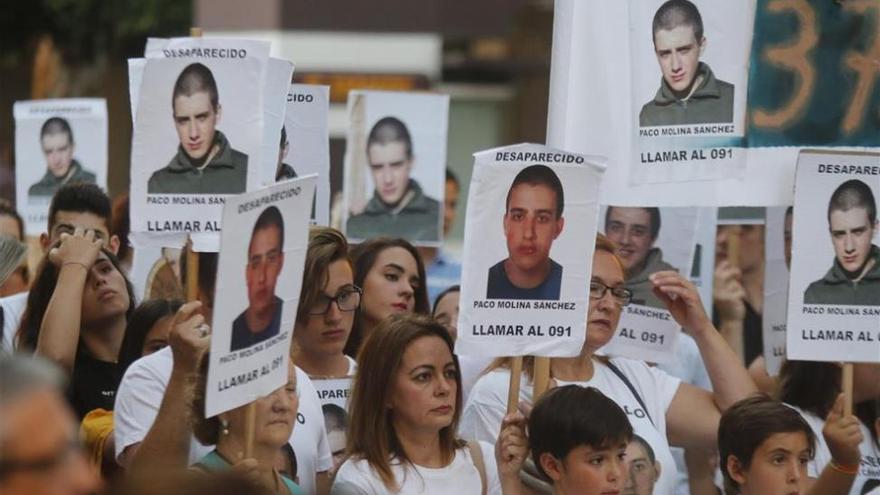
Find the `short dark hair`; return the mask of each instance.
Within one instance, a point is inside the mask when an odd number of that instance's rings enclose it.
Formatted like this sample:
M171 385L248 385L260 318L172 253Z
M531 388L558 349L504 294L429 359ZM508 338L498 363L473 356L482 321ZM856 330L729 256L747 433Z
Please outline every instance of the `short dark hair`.
M211 105L214 111L218 110L219 101L218 90L216 81L210 69L206 66L200 63L192 63L183 69L176 81L173 89L172 100L172 111L174 108L174 100L179 96L190 96L198 92L204 92L208 93Z
M69 144L74 145L74 140L72 130L70 124L66 119L59 117L51 117L44 122L41 128L40 135L40 140L47 135L64 134L68 135Z
M724 479L726 494L736 494L740 492L738 483L731 476L727 468L728 457L734 456L745 469L749 467L755 452L770 436L779 433L802 433L806 436L811 458L815 453L816 438L810 426L796 410L779 401L760 395L743 399L732 406L723 413L719 423L717 436L720 458L720 466Z
M564 191L560 180L554 171L546 165L540 164L535 164L523 168L515 177L508 191L505 206L505 212L509 208L512 192L515 187L521 184L538 185L543 185L554 191L556 198L556 217L561 218L564 208Z
M288 142L287 132L286 131L286 127L282 125L281 131L279 148L283 148Z
M434 300L432 307L432 316L436 314L438 304L443 298L452 293L460 292L460 285L456 284L447 288L437 295Z
M656 462L656 456L654 450L650 444L642 437L634 433L632 437L631 442L636 442L642 447L646 454L650 462L653 464Z
M24 224L21 216L12 204L12 203L5 199L0 199L0 217L4 216L8 216L13 218L17 225L19 238L20 241L25 241Z
M635 208L640 208L644 210L649 214L650 226L650 232L652 239L656 240L658 236L661 225L661 216L659 208L655 207L632 207ZM609 205L606 209L605 220L605 229L607 230L611 212L614 207Z
M367 151L374 144L387 144L393 142L403 142L405 146L406 159L411 159L413 154L412 140L409 132L405 124L396 117L386 116L375 123L370 131L367 141Z
M119 240L119 247L117 251L117 257L121 260L126 260L131 250L129 243L130 224L129 205L129 194L127 191L118 195L113 199L111 209L111 219L110 234L116 236Z
M558 459L563 459L573 450L581 446L587 446L598 449L610 448L619 442L628 443L633 435L633 429L625 413L618 404L595 388L576 385L566 385L552 389L543 395L535 404L528 421L530 445L534 462L541 474L547 476L540 464L540 456L544 453L549 453Z
M445 181L454 183L456 186L460 188L460 182L456 174L448 167L447 166L445 173Z
M671 30L680 26L688 26L692 27L697 41L699 42L703 37L704 33L703 21L700 13L696 6L689 0L667 0L656 12L652 24L652 39L657 32L661 30Z
M876 202L872 190L867 184L860 180L856 179L851 179L838 186L833 193L830 199L828 207L828 219L830 228L830 218L832 211L845 211L857 207L866 208L871 226L875 225L876 219Z
M48 217L48 230L50 234L55 223L55 216L60 211L82 213L91 213L103 219L109 233L111 226L111 201L105 192L98 185L91 183L76 182L62 185L54 195L50 205Z
M253 238L257 231L266 229L270 227L276 227L279 231L280 242L279 249L283 251L284 241L284 224L283 217L279 209L274 205L268 207L260 213L253 227L251 238L251 243L253 242Z
M345 431L348 426L348 418L345 410L336 404L328 403L321 405L325 422L326 431L339 430Z

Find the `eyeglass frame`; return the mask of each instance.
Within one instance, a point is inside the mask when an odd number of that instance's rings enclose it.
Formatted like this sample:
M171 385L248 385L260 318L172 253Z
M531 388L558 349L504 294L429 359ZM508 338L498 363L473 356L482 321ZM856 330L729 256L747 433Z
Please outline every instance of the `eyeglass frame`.
M321 294L327 298L327 304L323 311L319 312L308 311L307 316L325 316L333 303L336 303L338 309L342 312L350 312L358 310L362 301L363 293L363 289L355 285L351 284L342 292L338 292L336 296L332 297L327 297L326 294ZM351 309L342 309L339 303L339 297L347 293L349 295L353 293L358 294L358 303L356 307Z
M633 291L624 287L612 287L607 285L600 281L594 280L590 282L589 291L589 298L593 300L599 300L603 298L606 293L610 292L615 301L619 303L621 307L625 307L632 303ZM594 297L592 287L595 284L602 287L601 293L598 297ZM623 300L613 293L616 290L624 291L627 295L626 299Z

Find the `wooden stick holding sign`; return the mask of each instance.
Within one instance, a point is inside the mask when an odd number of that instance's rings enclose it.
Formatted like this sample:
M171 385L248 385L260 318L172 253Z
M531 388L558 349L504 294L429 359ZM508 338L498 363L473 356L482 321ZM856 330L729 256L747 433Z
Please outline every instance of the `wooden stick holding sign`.
M511 357L510 372L510 378L508 394L507 410L507 414L512 414L517 410L519 401L519 395L523 360L523 356L517 356L512 358Z
M550 358L546 357L534 357L534 382L532 402L534 403L549 389L550 373Z
M734 267L739 267L740 263L740 243L741 227L737 226L729 228L727 239L727 261Z
M844 396L844 417L852 415L853 409L853 363L844 363L842 366L842 381L841 383Z

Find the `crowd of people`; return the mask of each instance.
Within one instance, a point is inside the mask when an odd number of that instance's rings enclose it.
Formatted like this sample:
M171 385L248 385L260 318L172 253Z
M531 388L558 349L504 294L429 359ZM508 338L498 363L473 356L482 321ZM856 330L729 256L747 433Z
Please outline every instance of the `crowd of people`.
M687 332L681 363L661 365L602 355L635 291L627 286L630 234L614 227L619 244L598 233L592 263L586 341L577 357L550 360L551 389L534 398L535 359L525 356L518 412L507 411L511 358L489 361L454 354L460 288L451 284L429 298L433 252L424 253L402 238L374 238L351 247L342 233L330 227L311 227L286 384L254 403L254 438L247 439L245 406L205 418L208 358L217 254L199 253L197 281L179 280L197 285L198 300L139 299L118 256L126 236L106 194L94 184L75 183L62 186L52 199L46 232L39 237L43 257L32 276L24 266L4 271L0 373L0 491L5 494L118 493L226 493L353 494L395 493L720 494L868 494L880 484L869 468L880 456L880 365L855 365L853 390L854 414L845 414L840 365L828 363L788 361L778 377L757 380L747 366L761 360L744 322L756 304L745 273L761 263L748 257L760 247L759 228L720 231L713 322L691 281L672 270L657 271L641 282ZM353 377L345 414L328 425L313 380ZM15 210L3 203L0 213L3 234L21 240L23 228ZM731 235L741 236L740 260L724 259L724 241ZM345 431L345 442L335 439L335 427Z

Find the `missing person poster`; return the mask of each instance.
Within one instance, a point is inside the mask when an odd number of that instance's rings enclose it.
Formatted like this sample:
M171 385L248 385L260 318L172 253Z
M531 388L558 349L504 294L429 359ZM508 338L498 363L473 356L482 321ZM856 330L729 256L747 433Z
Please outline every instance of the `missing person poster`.
M712 314L715 256L715 243L718 215L718 208L705 207L698 210L697 227L696 225L694 256L690 274L690 280L697 288L707 314Z
M229 40L205 38L162 39L161 58L155 53L157 42L150 43L139 89L132 148L131 199L131 231L158 234L181 232L216 235L219 231L221 210L227 197L255 188L259 184L263 125L263 92L269 47L268 43L249 40Z
M793 206L771 207L766 209L764 288L764 297L762 321L763 345L763 354L767 371L770 376L777 376L785 359L786 353L786 322L788 306L788 287L791 258L793 215Z
M585 339L588 292L599 207L597 198L605 165L597 159L534 144L520 144L476 153L467 204L459 320L456 352L464 355L497 356L532 355L554 357L573 356L579 353Z
M639 160L634 166L631 180L636 183L741 177L745 170L746 154L743 144L748 62L748 52L741 49L747 45L751 18L748 9L737 3L702 0L650 0L633 3L630 9L630 48L632 52L632 88L633 110L637 112L636 143Z
M132 283L138 300L143 301L154 299L174 299L182 301L186 299L185 290L182 282L180 261L182 250L182 244L172 248L174 240L170 239L163 242L154 244L133 244L133 258L129 278Z
M329 86L302 84L290 84L286 97L286 111L281 136L281 147L275 176L276 180L286 180L300 175L317 174L316 200L312 212L312 222L319 225L329 225L330 210L330 162L328 120L329 110Z
M787 356L792 360L880 362L880 334L877 321L880 314L880 250L877 246L877 198L880 191L880 154L827 152L829 151L801 151L798 159L793 217L793 233L790 282L788 291Z
M286 382L291 340L301 288L305 256L308 240L308 214L314 193L315 176L307 176L247 193L227 198L223 211L223 225L227 227L222 233L215 296L206 406L206 418L245 404L274 391Z
M264 97L264 114L263 149L262 153L263 161L260 180L262 185L275 184L284 151L285 142L283 134L289 89L293 77L294 65L289 61L276 58L269 58L267 67Z
M633 294L630 304L623 308L615 337L601 351L606 354L626 357L656 363L666 363L676 358L675 349L680 327L661 300L653 293L650 275L660 271L676 271L687 276L692 268L695 248L695 239L699 208L672 208L608 206L603 208L600 218L604 219L602 229L607 237L617 245L617 253L622 262L626 276L625 285Z
M352 377L325 379L313 379L312 381L316 389L323 413L327 437L335 468L339 467L344 460L347 438L348 416L348 401L351 394Z
M25 234L33 236L38 235L46 230L49 206L53 195L62 185L78 182L94 183L106 189L108 153L108 129L106 100L94 98L82 99L60 99L21 101L15 103L13 109L15 121L15 158L16 208L25 222Z
M449 96L436 94L374 91L351 91L348 100L349 124L345 157L343 227L346 235L352 243L378 236L402 237L417 245L436 246L441 245L445 178Z

